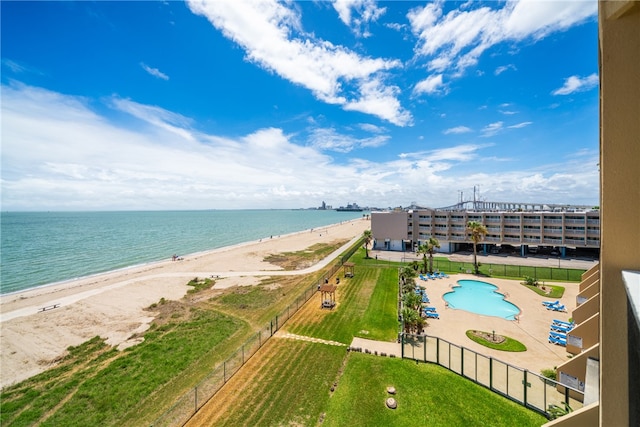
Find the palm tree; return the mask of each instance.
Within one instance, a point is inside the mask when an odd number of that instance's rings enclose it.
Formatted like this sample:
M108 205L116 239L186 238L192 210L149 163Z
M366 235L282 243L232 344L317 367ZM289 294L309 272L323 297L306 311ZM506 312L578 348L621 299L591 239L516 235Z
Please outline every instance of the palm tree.
M415 270L409 265L407 265L402 268L400 272L400 276L401 280L405 286L409 287L410 285L411 289L415 288L415 278L417 275Z
M418 317L420 317L415 310L410 308L406 307L402 311L402 316L404 327L406 333L410 333L413 326L416 325Z
M483 240L487 233L487 228L478 221L469 221L467 224L467 229L473 242L474 258L474 262L475 274L479 274L479 269L477 261L477 249L476 247L479 242Z
M373 238L371 230L365 230L363 233L364 246L365 250L365 258L367 259L369 258L368 251L368 246L371 242Z
M428 272L427 271L427 260L426 256L429 255L429 273L433 273L433 254L436 248L440 248L439 242L435 237L430 237L428 241L422 244L418 247L417 254L422 254L423 256L424 273Z

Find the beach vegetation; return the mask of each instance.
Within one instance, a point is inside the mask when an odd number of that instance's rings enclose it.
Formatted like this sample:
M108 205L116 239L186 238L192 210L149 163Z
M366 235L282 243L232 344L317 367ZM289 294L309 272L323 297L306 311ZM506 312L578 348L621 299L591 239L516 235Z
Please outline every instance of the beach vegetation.
M144 334L144 342L120 352L105 343L103 338L96 337L79 346L69 348L67 356L57 366L16 385L3 389L1 425L144 425L157 416L157 408L147 415L146 423L140 410L152 400L166 402L178 393L184 393L202 373L211 370L215 364L220 361L219 350L233 337L240 334L248 326L240 320L215 311L198 309L192 312L188 320L169 322L152 328Z
M486 227L481 223L477 221L469 221L467 224L467 230L473 243L473 260L475 275L479 274L479 267L477 259L477 244L482 241L488 232Z
M193 287L186 292L190 294L199 292L203 290L212 288L215 284L215 281L209 278L200 279L197 277L187 283L188 286Z
M307 268L325 258L348 242L348 239L338 239L329 243L317 243L304 250L272 254L264 258L265 261L281 267L285 270L299 270Z
M515 339L495 333L495 331L490 332L486 332L474 330L466 330L466 336L473 341L479 344L492 349L511 352L522 352L527 350L525 345Z

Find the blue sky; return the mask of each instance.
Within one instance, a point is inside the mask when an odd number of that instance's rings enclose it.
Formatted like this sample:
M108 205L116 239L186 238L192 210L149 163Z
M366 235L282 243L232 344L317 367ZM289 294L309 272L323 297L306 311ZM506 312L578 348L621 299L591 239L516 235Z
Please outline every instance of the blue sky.
M79 210L293 208L319 206L322 201L335 207L351 202L378 207L406 206L415 201L422 206L443 207L471 197L476 185L483 200L597 205L599 198L598 148L597 2L586 1L441 2L352 0L332 1L197 1L179 2L1 2L2 62L2 210Z

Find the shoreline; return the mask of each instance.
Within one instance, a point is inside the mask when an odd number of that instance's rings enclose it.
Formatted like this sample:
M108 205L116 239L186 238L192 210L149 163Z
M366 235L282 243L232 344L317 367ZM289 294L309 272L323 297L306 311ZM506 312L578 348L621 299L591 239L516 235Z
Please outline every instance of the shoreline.
M188 292L187 283L195 277L216 277L214 288L222 289L234 286L250 286L260 283L260 277L280 275L300 275L320 268L335 259L344 246L313 266L304 270L284 270L278 266L264 261L265 257L272 254L305 250L315 244L326 244L343 239L352 244L370 225L370 221L358 218L316 228L246 242L181 256L182 261L162 260L37 287L0 296L0 363L2 367L0 388L19 382L55 366L57 360L66 353L68 346L76 346L96 336L101 336L108 344L122 349L138 343L130 337L146 331L156 315L146 309L160 299L179 300ZM41 309L55 305L59 306L46 310Z
M125 273L132 270L142 269L149 267L160 266L167 262L172 262L171 257L167 257L167 259L155 260L90 274L39 285L33 287L6 293L0 293L0 314L2 311L1 306L5 302L1 300L20 294L26 294L51 288L58 286L65 287L77 282L94 279L98 279L102 276L112 275L118 273ZM230 245L195 252L178 256L184 259L198 257L213 255L215 253L238 249L254 244L259 244L265 241L271 241L298 235L304 233L327 229L343 224L363 220L359 218L344 221L315 228L309 228L268 238L264 238L237 243Z

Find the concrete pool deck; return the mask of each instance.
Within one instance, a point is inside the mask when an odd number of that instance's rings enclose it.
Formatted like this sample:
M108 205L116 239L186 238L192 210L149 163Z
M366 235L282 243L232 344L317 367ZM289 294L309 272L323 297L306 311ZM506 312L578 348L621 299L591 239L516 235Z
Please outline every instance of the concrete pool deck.
M521 285L520 281L486 277L461 273L452 275L448 278L424 281L416 277L416 284L425 287L431 305L437 308L440 319L427 319L428 325L425 330L426 335L437 337L521 368L537 373L544 369L556 367L568 359L568 354L563 346L548 343L549 330L553 319L568 321L575 306L580 283L552 282L566 288L560 301L566 308L567 312L558 312L546 309L541 303L552 299L540 295ZM506 300L518 306L521 311L516 322L497 317L476 314L461 310L447 308L443 296L447 292L451 291L456 282L465 279L484 281L498 286L497 292L508 294ZM485 331L508 336L521 342L527 347L527 351L514 353L489 349L470 340L465 333L471 329ZM557 267L559 259L540 256L530 257L495 255L478 255L478 261L484 263ZM369 255L382 261L386 260L408 262L423 258L410 252L379 251L374 249ZM594 260L572 259L561 259L561 266L565 268L588 269L598 262ZM436 256L446 256L452 261L473 262L473 255L466 253L436 254Z
M544 369L556 367L568 359L565 348L548 342L549 329L553 319L568 321L571 312L575 307L579 283L553 283L565 287L565 293L560 300L569 312L558 312L546 309L541 303L551 299L539 295L514 280L478 277L470 274L454 274L447 278L424 281L417 279L416 284L425 287L431 302L429 305L436 307L441 318L427 320L426 334L444 339L453 343L513 365L537 373ZM521 311L517 321L511 321L503 318L476 314L462 310L448 308L442 296L451 290L459 279L481 280L498 286L497 292L506 293L506 300L518 306ZM465 334L468 329L473 329L508 336L521 342L527 347L527 351L514 353L489 349L470 340Z

